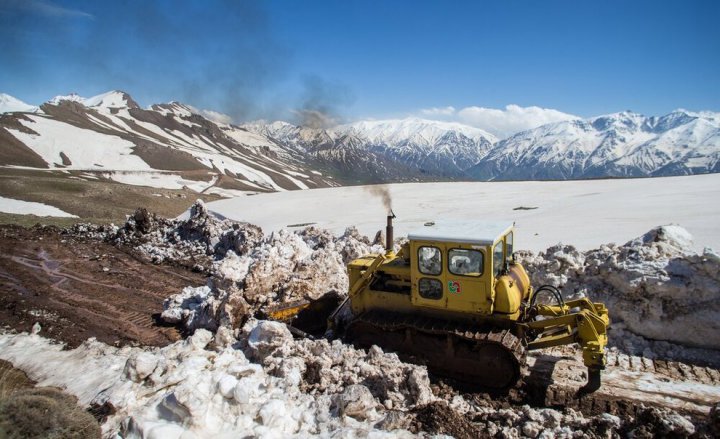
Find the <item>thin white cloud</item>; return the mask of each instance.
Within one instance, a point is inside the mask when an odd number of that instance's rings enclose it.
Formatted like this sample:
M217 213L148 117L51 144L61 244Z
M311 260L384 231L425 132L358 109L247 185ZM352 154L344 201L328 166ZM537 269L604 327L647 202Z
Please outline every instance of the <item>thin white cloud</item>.
M435 117L440 116L444 117L453 115L456 113L456 109L452 106L445 107L434 107L420 110L421 115L429 117Z
M580 117L553 109L542 108L537 106L523 107L512 104L502 109L497 109L474 106L467 107L457 110L453 106L427 108L419 111L420 115L427 117L432 117L448 121L454 121L482 129L496 136L501 139L506 138L518 132L535 128L550 123L568 120L580 119Z
M12 8L23 9L29 12L56 18L69 17L78 17L90 19L96 18L91 14L80 10L63 7L46 0L8 0L5 6Z
M538 127L550 123L568 120L579 119L578 116L561 112L557 110L543 108L535 106L523 107L511 104L506 106L504 110L472 106L464 108L457 113L458 120L467 124L485 129L501 138L505 138L518 132Z
M230 124L234 121L229 115L211 110L201 110L199 113L207 119L219 123L226 124Z

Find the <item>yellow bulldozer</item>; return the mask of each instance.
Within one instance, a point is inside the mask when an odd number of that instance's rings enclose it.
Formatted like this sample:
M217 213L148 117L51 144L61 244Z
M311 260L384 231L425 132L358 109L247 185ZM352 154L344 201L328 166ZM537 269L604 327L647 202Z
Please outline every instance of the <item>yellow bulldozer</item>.
M472 221L458 222L431 222L408 234L408 240L396 254L393 249L393 214L387 216L386 252L362 257L348 263L349 291L347 297L328 316L328 334L344 337L360 347L379 346L420 360L434 373L491 389L506 389L515 385L521 377L527 350L578 343L582 349L584 363L588 370L588 382L582 390L589 392L600 387L600 372L605 366L605 349L610 321L606 307L587 298L565 301L557 288L548 285L533 289L527 272L513 257L514 224ZM294 312L283 309L285 320ZM294 310L309 306L305 304Z

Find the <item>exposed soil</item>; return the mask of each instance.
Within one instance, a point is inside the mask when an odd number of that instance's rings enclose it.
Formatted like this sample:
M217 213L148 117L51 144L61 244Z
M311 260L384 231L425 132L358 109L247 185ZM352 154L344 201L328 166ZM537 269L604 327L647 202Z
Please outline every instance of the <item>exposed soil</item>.
M15 226L0 226L0 318L5 326L20 331L30 331L36 322L40 324L42 335L64 342L70 347L75 347L91 336L109 344L136 344L161 346L180 339L180 333L175 327L157 326L155 316L162 311L162 303L165 298L189 285L200 286L206 283L205 276L179 267L148 264L105 242L63 235L56 228L48 227L26 229Z
M451 408L445 402L434 402L418 408L414 410L414 421L411 426L411 430L415 432L424 431L434 434L440 434L449 435L459 439L469 439L493 437L474 425Z

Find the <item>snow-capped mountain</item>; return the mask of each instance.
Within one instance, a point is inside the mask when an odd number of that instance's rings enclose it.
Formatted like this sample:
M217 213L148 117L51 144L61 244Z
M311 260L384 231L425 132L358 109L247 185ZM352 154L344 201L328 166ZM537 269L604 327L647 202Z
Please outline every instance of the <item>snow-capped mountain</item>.
M542 126L535 129L518 133L497 143L486 157L468 171L471 177L483 180L494 179L561 179L682 175L713 172L720 172L720 115L715 113L678 110L662 117L648 117L632 112L623 112L582 120L565 121Z
M649 117L630 112L552 123L499 140L484 130L459 124L414 118L357 122L326 129L302 127L280 121L239 126L208 120L202 111L178 102L141 107L125 92L113 91L89 98L72 94L53 98L38 109L7 95L0 95L3 113L0 117L0 165L101 172L103 177L135 184L186 186L203 191L269 191L312 188L338 184L468 179L482 180L505 179L517 180L657 176L720 172L720 113L678 110L662 117Z
M174 189L185 186L198 192L217 193L221 195L235 195L239 193L277 191L337 185L332 178L324 176L305 161L296 159L271 139L232 125L213 122L198 114L193 108L176 102L155 105L143 110L126 92L112 91L89 98L84 98L74 94L56 97L42 105L39 113L7 113L0 115L0 165L85 172L75 178L103 178L125 183Z
M336 127L328 130L299 127L283 122L275 122L268 124L252 124L244 126L249 130L273 138L280 144L301 154L309 155L344 176L359 181L396 181L455 178L464 177L464 171L475 164L486 154L497 139L485 131L460 124L426 120L415 118L398 120L363 121Z
M27 104L24 102L7 94L0 93L0 113L19 112L33 112L33 113L38 111L38 107L31 105Z

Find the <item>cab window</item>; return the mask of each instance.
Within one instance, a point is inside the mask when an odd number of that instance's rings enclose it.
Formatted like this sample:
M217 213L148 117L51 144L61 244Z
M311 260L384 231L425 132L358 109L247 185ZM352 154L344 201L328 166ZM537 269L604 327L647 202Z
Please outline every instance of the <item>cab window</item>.
M461 249L450 249L448 253L448 269L453 274L465 276L473 276L477 277L482 275L483 261L483 253L477 250Z
M504 265L504 254L503 250L504 242L500 240L495 246L493 252L493 275L496 276L501 272Z
M506 235L506 254L509 259L512 256L513 252L513 232L511 232Z
M418 250L418 257L419 271L424 274L429 275L440 275L442 271L442 256L440 248L429 246L421 246Z
M418 283L419 295L423 298L427 299L438 300L442 298L443 293L442 288L442 284L439 280L430 278L421 278Z

